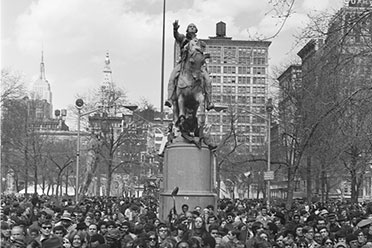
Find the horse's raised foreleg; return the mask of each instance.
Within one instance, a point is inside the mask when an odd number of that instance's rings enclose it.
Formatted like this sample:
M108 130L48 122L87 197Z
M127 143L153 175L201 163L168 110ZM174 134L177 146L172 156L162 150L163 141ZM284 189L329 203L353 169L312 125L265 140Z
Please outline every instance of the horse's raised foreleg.
M173 109L173 122L175 126L178 120L179 114L179 109L178 104L176 100L173 100L172 103L173 107L172 111Z
M185 120L186 116L185 102L184 98L182 94L181 93L178 97L178 115L177 122L180 127L182 126L182 122Z
M205 114L206 103L205 102L204 96L201 91L196 96L196 100L198 101L199 105L198 125L198 136L202 139L204 135L203 136L203 131L205 124L206 117Z

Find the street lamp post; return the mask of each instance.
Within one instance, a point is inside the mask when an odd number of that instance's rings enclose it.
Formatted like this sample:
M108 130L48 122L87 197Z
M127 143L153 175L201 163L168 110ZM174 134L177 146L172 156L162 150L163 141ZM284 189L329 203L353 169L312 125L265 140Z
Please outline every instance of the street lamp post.
M100 111L102 111L102 107L83 113L81 113L81 109L83 108L84 102L82 99L77 99L75 103L75 107L77 108L78 112L77 133L77 139L76 160L76 184L75 199L76 203L78 203L79 197L79 177L80 157L80 123L81 117ZM126 108L133 112L135 110L139 107L135 105L117 105L117 106ZM108 108L112 107L112 105L111 105L106 108Z
M80 126L81 114L81 110L84 104L84 101L81 99L77 99L75 103L75 105L78 111L77 133L77 140L76 159L76 179L75 194L75 198L76 204L78 203L79 193L79 180L80 154Z
M271 119L273 108L272 100L270 97L266 105L267 116L268 114L267 120L268 124L267 125L267 170L268 174L271 173ZM270 205L271 195L270 182L271 178L267 178L267 206L269 209Z

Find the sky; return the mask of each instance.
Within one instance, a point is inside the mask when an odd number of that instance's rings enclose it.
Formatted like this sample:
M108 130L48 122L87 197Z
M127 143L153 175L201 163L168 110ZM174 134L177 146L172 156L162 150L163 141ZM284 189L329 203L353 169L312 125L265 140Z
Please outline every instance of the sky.
M126 91L129 101L134 104L139 104L143 98L160 110L162 31L162 22L163 0L1 0L1 68L22 74L28 87L40 76L41 51L43 50L46 75L53 93L53 109L67 108L73 105L78 95L86 95L90 90L98 88L103 80L103 69L106 52L110 54L113 81ZM184 33L189 22L195 23L198 28L198 38L207 38L215 35L217 21L224 21L227 27L226 34L236 40L246 40L273 36L280 29L281 19L273 5L284 0L167 0L165 19L165 53L164 90L166 87L173 63L173 47L174 41L172 32L174 20L179 20L180 32ZM291 13L280 33L269 41L273 42L269 49L269 67L273 68L286 64L295 57L300 48L297 44L297 36L309 21L309 16L323 11L333 12L345 5L343 0L296 0Z

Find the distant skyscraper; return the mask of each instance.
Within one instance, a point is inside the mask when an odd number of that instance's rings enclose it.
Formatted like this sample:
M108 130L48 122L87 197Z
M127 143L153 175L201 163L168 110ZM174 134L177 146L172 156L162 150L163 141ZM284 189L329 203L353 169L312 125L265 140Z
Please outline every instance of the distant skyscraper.
M43 101L44 103L42 108L44 113L39 113L37 117L41 119L42 118L52 118L53 116L52 95L50 84L46 78L45 73L45 68L43 56L43 50L41 56L40 71L40 75L38 79L33 83L31 90L31 99L34 100L39 100L36 102L40 102ZM42 104L37 104L40 105Z

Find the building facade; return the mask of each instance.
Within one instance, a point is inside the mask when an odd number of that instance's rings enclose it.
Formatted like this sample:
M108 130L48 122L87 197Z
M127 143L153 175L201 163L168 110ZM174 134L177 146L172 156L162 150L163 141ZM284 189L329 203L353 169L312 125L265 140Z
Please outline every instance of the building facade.
M215 105L223 105L228 107L230 110L222 113L211 111L207 114L207 123L212 123L211 134L215 143L219 143L224 135L231 129L231 112L235 117L239 135L238 142L246 144L250 152L255 152L262 147L265 141L267 126L267 121L260 116L266 116L265 106L268 93L268 48L272 42L266 41L232 40L232 37L226 37L226 24L220 21L216 26L216 36L203 39L207 46L205 51L210 54L210 58L208 62L208 69L212 82L212 98Z
M362 200L371 200L371 169L369 165L370 157L369 153L370 149L366 137L368 129L363 126L364 121L368 126L370 109L368 104L363 104L365 95L362 88L369 87L372 80L372 60L370 46L372 38L372 9L371 1L354 0L346 2L344 7L339 10L330 21L326 35L320 39L312 39L297 53L301 60L301 65L293 65L286 69L278 79L280 87L279 102L279 131L287 127L287 132L291 133L290 126L297 126L297 130L303 131L299 136L301 141L309 138L304 130L312 130L314 125L320 127L315 130L315 141L308 146L301 159L301 165L294 180L296 185L295 190L298 196L305 197L311 195L319 200L326 200L331 197L342 198L349 198L353 195ZM361 177L352 177L350 171L358 171L364 175ZM278 183L287 181L285 177L276 177ZM281 191L287 190L284 182ZM277 146L284 142L281 135L281 139ZM362 94L356 94L359 90ZM337 144L343 144L340 148ZM357 187L359 192L355 194ZM287 156L283 153L278 155ZM350 192L354 190L354 195Z

